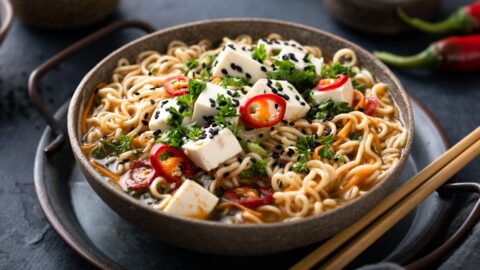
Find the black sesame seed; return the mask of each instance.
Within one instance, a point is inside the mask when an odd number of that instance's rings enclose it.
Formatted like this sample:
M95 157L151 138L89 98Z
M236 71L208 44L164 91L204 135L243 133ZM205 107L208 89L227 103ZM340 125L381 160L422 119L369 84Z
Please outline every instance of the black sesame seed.
M210 178L211 180L215 180L217 178L213 175L211 175Z
M147 111L144 115L144 119L147 119L149 114Z
M245 73L245 75L247 79L251 79L251 75L249 73Z
M236 50L236 49L233 44L231 44L227 45L227 46L234 50Z
M148 125L148 122L144 120L142 120L142 124L146 126Z
M231 174L229 172L225 172L223 175L225 177L227 177Z
M295 151L291 148L289 148L287 152L287 154L289 157L293 156L294 153L295 155Z
M151 105L154 105L155 103L155 101L151 99L150 102Z
M299 102L300 98L298 95L297 95L295 95L296 100L298 100Z
M231 63L230 66L233 70L236 70L236 65L233 63Z
M242 67L237 65L236 67L237 71L242 72L243 74L243 70Z
M268 71L267 70L265 66L261 66L261 70L264 72Z
M228 75L228 71L226 69L222 69L221 71L224 75Z
M305 106L307 104L304 102L299 103L303 106Z
M277 152L273 152L272 155L273 158L278 159L280 156L281 155Z
M154 137L155 136L158 136L161 132L161 130L157 130L153 132Z
M265 137L264 136L264 134L260 133L259 136L261 138Z
M213 98L209 98L210 103L215 104L215 100Z
M276 102L274 106L276 110L277 108L278 110L279 106Z
M276 146L275 144L275 149L280 150L284 147L283 146L279 144L277 144Z
M139 92L135 92L134 95L138 95L137 96L141 94Z
M270 130L272 131L276 128L273 127L271 127Z

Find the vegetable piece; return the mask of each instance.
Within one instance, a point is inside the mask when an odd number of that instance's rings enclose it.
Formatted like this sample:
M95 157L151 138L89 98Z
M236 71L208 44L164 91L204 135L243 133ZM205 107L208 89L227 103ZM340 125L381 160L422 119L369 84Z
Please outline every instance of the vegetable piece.
M153 180L157 176L157 172L153 169L148 159L141 159L143 160L138 160L132 163L132 168L128 171L128 175L125 181L129 189L134 190L141 190L147 188Z
M109 139L101 140L99 145L92 149L91 153L94 158L100 159L104 158L108 156L113 153L119 155L132 149L132 139L136 135L135 131L129 135L120 134L117 138L110 141Z
M246 79L238 77L226 76L224 76L221 82L220 86L224 87L224 88L228 86L240 87L246 85L247 85L248 81Z
M367 97L365 101L364 110L365 114L370 115L372 115L375 111L378 104L378 100L377 99L372 97Z
M267 56L266 49L264 44L260 44L260 45L256 47L254 51L252 53L252 58L259 61L261 63L262 63L266 60Z
M343 65L339 63L336 63L332 65L325 65L322 67L321 76L323 78L328 78L333 79L338 77L339 75L344 74L348 76L349 77L354 77L356 74L351 68Z
M447 18L442 21L433 23L429 22L416 18L409 17L400 7L397 11L399 16L404 22L417 29L421 31L429 33L438 34L453 32L471 33L480 30L480 2L478 1L469 5L461 7Z
M247 143L247 147L249 151L255 153L259 154L262 158L266 158L267 157L267 153L265 149L261 146L259 144L250 142L251 143Z
M249 169L241 172L240 176L244 178L260 178L265 177L267 176L266 169L267 164L267 160L256 160Z
M348 103L344 102L335 102L330 99L328 99L317 105L312 106L308 113L306 117L309 121L316 120L321 120L323 121L331 119L335 116L339 114L351 112L354 108L349 107Z
M158 174L164 177L167 181L171 183L175 183L175 189L181 186L183 180L189 178L194 175L195 171L194 165L184 153L177 149L163 144L157 144L152 147L150 154L150 162L152 166Z
M274 63L276 70L270 71L267 72L267 78L277 80L286 80L291 83L294 87L302 93L307 92L313 87L317 84L316 73L315 66L311 65L306 66L303 71L297 70L294 68L294 64L287 60L275 60Z
M338 75L335 79L332 79L328 78L320 80L316 86L319 91L328 91L333 90L341 86L347 82L348 80L348 76L344 74L340 74L342 75Z
M240 107L241 118L244 123L253 128L269 127L273 126L282 120L285 114L286 108L286 103L284 99L277 95L273 94L263 94L252 97L244 104L246 105ZM274 107L273 111L276 111L276 115L271 113L271 107Z
M167 92L168 93L173 96L179 96L183 95L187 93L189 89L188 87L189 85L189 78L185 76L181 75L180 76L176 76L168 78L163 81L163 86L164 88Z
M234 202L244 206L248 208L256 208L264 205L273 203L273 190L270 188L265 188L253 186L242 185L242 186L229 190L224 192L223 197L228 201Z
M191 60L187 60L186 64L185 62L186 68L184 72L186 74L190 73L188 72L194 69L198 66L199 63L198 60L193 60L189 59Z
M232 131L232 133L236 134L236 125L230 121L228 121L228 118L238 116L236 106L238 106L238 101L235 107L233 99L229 97L222 94L218 94L215 101L217 105L216 109L218 113L214 117L214 121L220 128L227 127Z
M433 43L423 51L415 55L409 56L400 56L385 52L374 52L375 56L384 62L390 65L403 68L411 68L434 69L468 71L480 70L480 34L475 35L465 36L456 36L443 39Z

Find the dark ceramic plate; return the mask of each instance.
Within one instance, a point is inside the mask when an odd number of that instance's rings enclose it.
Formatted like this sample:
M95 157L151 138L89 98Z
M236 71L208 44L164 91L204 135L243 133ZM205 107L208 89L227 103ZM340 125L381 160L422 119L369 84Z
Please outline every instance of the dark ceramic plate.
M42 208L52 226L67 243L84 258L95 265L102 268L148 269L161 267L166 268L253 268L285 268L295 263L318 245L312 246L274 255L251 257L234 257L207 255L174 247L161 242L138 230L120 217L103 202L94 192L75 163L70 147L67 143L51 157L46 158L43 151L52 136L51 130L47 127L37 149L34 172L35 187ZM440 197L438 193L434 193L411 213L357 259L350 267L382 261L406 262L414 256L434 235L446 216L451 201ZM398 184L403 183L421 169L431 162L449 147L443 131L436 121L420 102L413 98L411 99L415 120L415 136L412 151ZM67 103L55 115L66 129Z

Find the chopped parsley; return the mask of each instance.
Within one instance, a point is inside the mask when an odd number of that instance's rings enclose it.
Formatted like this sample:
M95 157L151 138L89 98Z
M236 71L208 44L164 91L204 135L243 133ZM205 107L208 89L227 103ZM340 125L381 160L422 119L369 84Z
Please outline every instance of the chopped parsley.
M336 63L332 65L325 65L322 67L321 76L323 78L335 78L339 75L341 74L345 74L350 77L354 77L356 73L349 67L343 65L339 63Z
M267 78L277 80L286 80L292 84L304 97L308 97L311 89L315 86L317 82L315 68L313 65L307 65L302 71L295 69L294 64L287 60L275 60L274 63L276 70L270 71L267 72Z
M221 94L218 94L216 100L217 108L217 114L214 118L214 122L220 127L229 127L234 134L236 133L236 125L235 125L226 119L232 117L238 116L237 110L235 106L233 106L233 102L232 98L227 97Z
M266 171L267 161L262 159L263 160L258 160L254 161L251 167L247 170L242 171L240 174L241 177L245 178L249 178L258 177L256 178L266 177L267 175Z
M362 83L358 83L357 81L353 80L352 79L352 84L353 88L358 90L362 92L363 93L364 93L367 87L366 85Z
M361 141L363 139L363 135L359 133L353 133L355 134L352 134L348 137L352 140L354 140Z
M318 152L318 156L322 159L332 160L343 162L343 157L339 154L334 152L331 148L334 141L332 136L327 136L317 137L313 135L309 135L304 137L300 137L297 141L297 149L300 155L299 156L297 162L293 167L293 171L300 173L304 173L308 172L308 168L307 163L310 157L310 155L314 152L315 148L321 145L325 147L321 147Z
M95 158L100 159L104 158L108 156L113 153L119 155L132 149L132 138L137 135L134 131L132 134L128 135L121 134L115 139L111 141L105 140L101 140L99 145L94 148L91 153Z
M264 44L260 44L260 45L256 47L254 51L252 53L252 58L256 60L257 60L262 63L266 60L267 56L266 50Z
M190 59L185 63L186 67L186 68L184 72L186 74L190 73L189 72L197 67L199 63L198 60L194 59Z
M158 67L152 67L150 71L149 70L149 75L155 75L158 71Z
M348 103L344 102L334 102L329 98L321 103L312 105L306 117L308 121L317 120L321 120L323 121L331 119L335 116L339 114L346 113L353 111L353 108L349 107Z
M225 88L225 87L229 86L240 87L246 85L247 85L248 81L245 79L238 77L224 76L222 80L220 85Z

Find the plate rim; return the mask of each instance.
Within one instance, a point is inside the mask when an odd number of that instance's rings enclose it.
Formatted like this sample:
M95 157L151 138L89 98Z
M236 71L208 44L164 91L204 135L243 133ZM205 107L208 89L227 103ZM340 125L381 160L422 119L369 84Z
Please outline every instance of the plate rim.
M42 210L52 228L68 246L74 250L81 258L95 266L102 269L106 269L118 266L114 261L107 257L103 258L99 257L93 250L87 248L77 240L75 234L71 233L68 228L64 225L61 219L56 215L46 191L44 184L43 174L44 174L43 162L46 158L43 149L46 143L44 142L50 137L51 129L47 126L41 136L37 146L34 163L34 182L36 195ZM424 113L440 135L441 142L447 149L452 145L448 138L445 130L438 120L423 102L413 95L409 93L407 93L411 103L417 105L420 110ZM70 101L68 99L55 113L55 118L59 118L63 114L67 113ZM446 200L442 197L439 197L443 200ZM448 211L448 206L445 211Z

